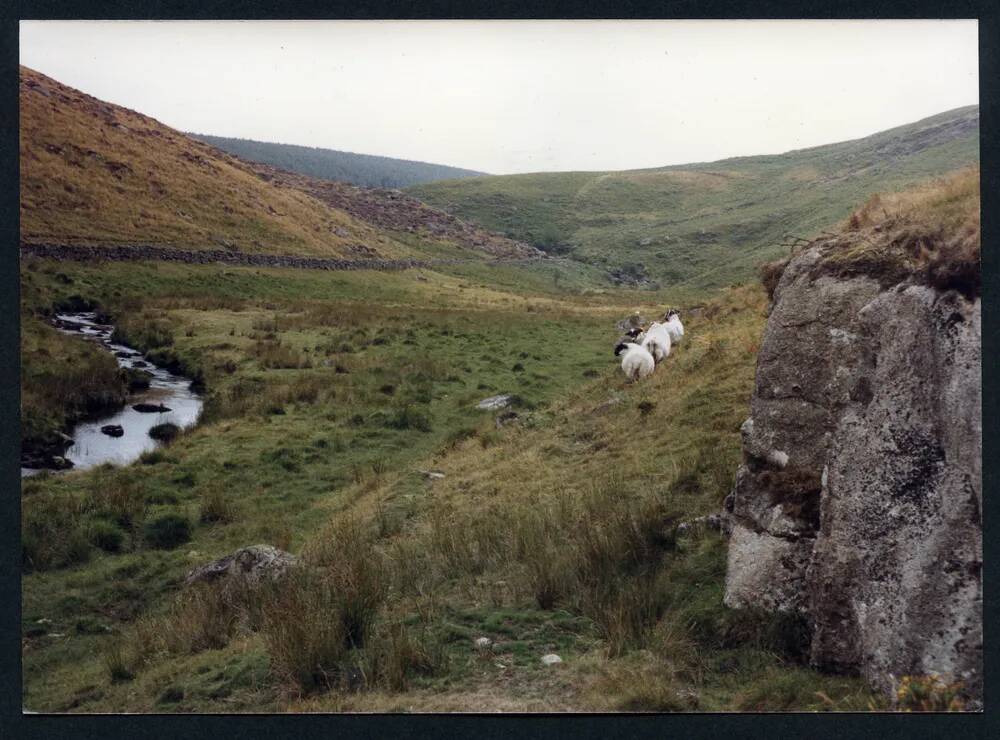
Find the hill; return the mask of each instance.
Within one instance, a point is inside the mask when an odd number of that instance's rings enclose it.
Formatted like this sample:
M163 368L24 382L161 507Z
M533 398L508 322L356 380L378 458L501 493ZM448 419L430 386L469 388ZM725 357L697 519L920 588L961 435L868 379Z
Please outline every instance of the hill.
M833 226L873 192L900 189L922 179L978 162L978 105L957 109L857 140L772 155L736 158L714 162L617 172L563 172L474 178L421 185L408 189L415 197L514 238L523 239L547 251L606 268L619 282L717 287L748 278L758 263L786 254L785 235L809 237Z
M399 188L441 180L480 176L486 173L443 165L313 147L265 142L255 140L189 133L190 137L204 142L243 159L263 163L286 170L318 178L343 182L362 186L384 188Z
M315 196L330 185L260 165L252 165L204 143L192 139L144 115L99 100L21 66L20 79L21 240L28 243L123 245L149 244L196 250L223 249L240 252L338 258L407 258L411 257L474 258L486 256L533 256L536 250L463 223L454 217L393 193L337 185L341 195L336 201ZM407 212L387 216L396 208Z

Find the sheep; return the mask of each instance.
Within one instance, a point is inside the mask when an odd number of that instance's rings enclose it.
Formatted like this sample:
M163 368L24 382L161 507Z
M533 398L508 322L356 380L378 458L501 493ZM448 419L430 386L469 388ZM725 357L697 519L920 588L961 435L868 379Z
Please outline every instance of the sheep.
M623 372L633 382L646 377L655 370L655 361L652 354L642 346L632 342L622 342L615 348L615 356L623 355L621 365Z
M642 336L641 345L651 353L657 363L662 361L670 354L671 348L671 336L665 324L654 322Z
M679 343L684 335L684 328L681 322L679 312L675 310L670 310L665 316L665 321L664 325L669 333L673 344Z

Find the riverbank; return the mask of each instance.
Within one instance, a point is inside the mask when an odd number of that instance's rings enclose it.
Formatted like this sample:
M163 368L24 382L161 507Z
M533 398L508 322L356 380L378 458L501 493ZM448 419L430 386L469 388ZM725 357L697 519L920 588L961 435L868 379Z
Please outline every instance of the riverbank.
M119 408L91 414L77 422L66 434L72 440L58 457L47 465L22 465L22 475L34 468L64 469L68 467L85 469L108 462L118 465L125 465L139 458L141 454L155 449L161 444L150 435L155 426L167 424L182 430L196 423L202 407L202 398L192 389L193 381L156 364L136 349L118 341L113 325L100 323L95 312L58 313L53 322L59 332L96 344L116 360L130 392Z

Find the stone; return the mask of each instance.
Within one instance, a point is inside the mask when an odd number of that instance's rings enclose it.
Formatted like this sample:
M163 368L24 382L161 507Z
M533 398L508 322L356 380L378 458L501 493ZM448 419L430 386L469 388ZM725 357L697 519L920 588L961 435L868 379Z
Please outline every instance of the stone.
M57 470L64 470L73 467L73 463L69 460L61 456L51 456L51 467Z
M551 666L563 663L562 659L559 655L552 653L541 656L540 660L543 665L547 666Z
M648 320L637 312L636 312L618 321L615 326L620 334L626 334L631 330L640 328L649 324Z
M185 585L191 585L195 583L239 580L251 584L256 584L266 579L274 581L281 580L297 562L297 558L289 553L269 545L254 545L239 549L231 554L195 568L188 573L185 579Z
M118 425L106 425L101 427L100 432L108 436L115 437L120 437L124 435L124 431L122 426Z
M482 400L477 404L476 408L482 410L495 410L505 408L511 404L514 398L512 394L501 394L489 397Z
M981 300L908 282L887 286L866 275L834 276L817 269L823 255L815 246L796 255L779 279L760 348L750 417L741 428L744 458L725 506L730 539L725 596L726 605L802 613L812 623L810 662L821 670L859 672L877 689L891 694L900 676L938 674L963 682L969 708L982 707L982 641Z
M473 642L477 650L487 650L491 649L493 645L493 641L488 637L479 637Z
M699 517L689 521L681 522L677 527L677 534L684 535L689 533L697 529L709 529L717 531L723 529L723 516L720 514L711 514Z
M173 410L162 404L139 403L132 406L135 411L142 413L165 413Z

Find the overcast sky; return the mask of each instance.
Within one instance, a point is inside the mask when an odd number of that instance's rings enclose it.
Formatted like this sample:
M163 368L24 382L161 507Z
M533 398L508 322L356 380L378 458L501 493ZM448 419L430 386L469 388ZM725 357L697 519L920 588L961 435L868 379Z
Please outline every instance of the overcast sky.
M978 45L976 21L634 21L474 22L470 21L230 22L30 22L21 22L20 62L99 98L143 112L181 130L415 159L496 173L641 168L783 151L856 138L959 106L978 103Z

